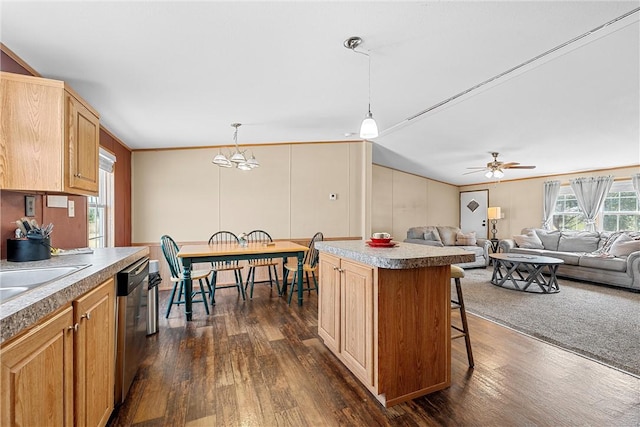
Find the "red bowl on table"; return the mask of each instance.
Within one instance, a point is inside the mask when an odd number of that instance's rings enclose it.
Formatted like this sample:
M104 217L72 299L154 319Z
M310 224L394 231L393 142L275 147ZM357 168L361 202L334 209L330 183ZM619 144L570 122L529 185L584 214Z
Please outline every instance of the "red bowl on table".
M376 238L372 237L370 238L371 242L378 244L376 243L390 243L393 238L394 237L384 238Z

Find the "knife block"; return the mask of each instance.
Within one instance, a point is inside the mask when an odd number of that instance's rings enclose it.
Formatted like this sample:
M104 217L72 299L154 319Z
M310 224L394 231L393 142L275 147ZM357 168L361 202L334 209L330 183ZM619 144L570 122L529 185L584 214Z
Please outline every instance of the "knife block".
M49 238L45 238L41 240L31 239L7 239L7 261L18 262L36 261L50 259L51 255Z

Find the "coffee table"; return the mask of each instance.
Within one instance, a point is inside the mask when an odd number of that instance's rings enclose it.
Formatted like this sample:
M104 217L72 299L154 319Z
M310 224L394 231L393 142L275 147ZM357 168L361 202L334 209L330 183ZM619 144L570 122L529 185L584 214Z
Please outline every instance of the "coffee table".
M520 254L497 253L488 255L492 260L494 268L491 283L497 286L523 291L535 293L556 293L560 291L556 274L558 266L565 262L561 259L543 256ZM536 283L540 289L539 292L536 287L529 288L532 283ZM527 275L525 279L523 273ZM545 277L544 273L549 276Z

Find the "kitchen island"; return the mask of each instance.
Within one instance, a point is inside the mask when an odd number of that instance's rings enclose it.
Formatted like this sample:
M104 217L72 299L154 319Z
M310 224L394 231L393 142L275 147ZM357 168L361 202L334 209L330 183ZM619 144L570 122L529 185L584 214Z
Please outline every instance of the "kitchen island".
M401 243L392 248L371 248L363 241L341 241L319 242L315 246L320 252L319 272L320 286L318 301L318 331L325 344L338 358L383 405L387 407L449 387L451 375L450 336L450 264L473 262L476 255L458 248L429 246Z

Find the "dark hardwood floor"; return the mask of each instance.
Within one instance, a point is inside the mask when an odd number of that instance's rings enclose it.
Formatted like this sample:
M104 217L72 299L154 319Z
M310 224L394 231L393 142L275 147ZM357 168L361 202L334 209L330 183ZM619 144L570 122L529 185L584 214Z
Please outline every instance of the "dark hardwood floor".
M160 332L148 338L148 355L135 380L125 403L115 411L109 426L338 426L640 426L640 379L469 314L470 329L476 369L468 369L463 338L452 342L452 387L389 409L383 408L327 349L317 335L317 296L305 294L305 306L288 305L265 285L256 285L253 300L241 301L233 289L216 291L217 304L208 317L201 304L195 304L194 321L187 323L184 319L182 307L174 307L170 319L163 319L169 292L161 292ZM451 321L458 320L454 310Z

